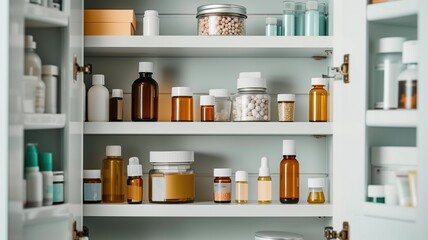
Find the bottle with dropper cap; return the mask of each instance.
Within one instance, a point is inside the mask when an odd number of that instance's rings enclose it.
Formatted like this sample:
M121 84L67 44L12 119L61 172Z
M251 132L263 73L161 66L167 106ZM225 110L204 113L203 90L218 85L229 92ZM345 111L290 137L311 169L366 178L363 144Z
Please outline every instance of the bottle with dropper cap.
M138 204L142 203L142 188L143 184L142 173L142 166L143 165L139 164L139 160L138 157L131 157L129 160L129 164L127 167L128 178L127 181L127 198L128 204Z
M262 157L261 160L261 165L259 169L258 186L258 203L263 204L268 204L272 202L272 179L270 175L270 171L267 157Z

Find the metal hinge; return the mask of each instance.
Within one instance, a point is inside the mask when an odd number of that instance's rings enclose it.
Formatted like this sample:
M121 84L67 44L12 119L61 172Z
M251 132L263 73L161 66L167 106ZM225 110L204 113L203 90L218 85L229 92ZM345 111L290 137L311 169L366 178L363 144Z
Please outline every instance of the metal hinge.
M344 83L348 83L350 82L349 73L349 68L350 56L349 54L345 54L344 57L344 59L342 64L339 69L339 67L334 67L330 69L333 70L337 73L340 73L342 76L342 80L343 78ZM337 79L339 78L334 77Z
M77 77L78 73L83 72L85 74L92 74L92 66L91 64L87 64L82 66L79 65L77 61L77 57L75 56L74 55L73 64L73 77L74 81L77 81Z
M85 238L89 237L89 229L85 226L83 226L83 230L82 231L78 231L77 229L77 225L76 221L74 221L73 226L73 230L72 235L73 233L72 240L81 240Z
M339 232L333 230L333 227L329 226L330 227L325 227L324 231L324 235L326 239L326 240L335 239L346 240L350 240L350 234L349 236L350 230L349 222L343 222L343 229Z

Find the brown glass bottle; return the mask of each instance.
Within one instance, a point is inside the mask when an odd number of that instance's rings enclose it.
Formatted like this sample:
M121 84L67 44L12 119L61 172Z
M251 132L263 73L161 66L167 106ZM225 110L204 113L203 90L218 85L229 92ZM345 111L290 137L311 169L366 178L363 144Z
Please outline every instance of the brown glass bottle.
M295 204L299 202L299 164L296 158L295 149L295 140L283 140L283 158L280 164L280 202L288 204Z
M123 93L122 89L113 89L112 92L112 97L110 100L110 105L109 103L110 108L109 115L109 121L115 122L119 121L123 121Z
M328 102L328 92L323 88L326 84L326 80L322 78L313 78L312 81L313 88L310 90L309 95L309 121L312 122L326 122L328 113L327 114Z
M135 80L132 85L132 121L157 121L158 117L158 103L159 87L157 82L152 78L153 70L153 63L149 62L140 62L139 79Z
M201 121L204 122L213 122L214 120L214 106L201 106Z
M142 203L142 191L143 181L141 177L142 176L129 176L127 180L127 198L128 204L138 204Z
M217 203L231 203L231 169L227 168L217 168L215 169L214 170L214 202Z

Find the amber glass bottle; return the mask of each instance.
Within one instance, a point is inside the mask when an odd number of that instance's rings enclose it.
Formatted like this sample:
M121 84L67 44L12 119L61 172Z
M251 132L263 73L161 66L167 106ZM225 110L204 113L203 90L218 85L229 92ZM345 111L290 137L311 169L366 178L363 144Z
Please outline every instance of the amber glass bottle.
M312 82L313 88L310 90L309 95L309 121L312 122L325 122L327 121L328 109L328 92L323 88L326 84L326 80L323 78L312 78Z
M202 95L204 96L200 96L200 104L201 108L200 111L201 122L210 122L214 121L215 113L215 97L210 95Z
M113 89L112 92L112 98L110 99L110 103L109 120L115 122L119 121L123 121L123 90L121 89Z
M190 87L173 87L172 90L171 97L172 95L171 121L174 122L192 122L193 120L193 93Z
M232 171L230 168L215 168L214 171L214 202L217 203L231 203L231 178L230 178Z
M126 181L124 169L124 162L121 156L121 146L115 145L111 145L106 147L106 154L107 158L103 160L102 169L102 201L105 203L120 203L125 201L125 183Z
M153 62L139 62L139 71L140 77L132 83L132 121L157 121L158 117L158 103L159 87L157 82L152 78L153 72Z
M142 196L143 189L142 168L142 164L139 164L139 160L138 157L131 157L129 160L129 164L127 168L128 175L127 184L127 198L128 204L140 204L142 203L143 195Z
M280 164L280 202L288 204L295 204L299 202L299 164L296 158L295 144L295 140L283 140L283 158Z

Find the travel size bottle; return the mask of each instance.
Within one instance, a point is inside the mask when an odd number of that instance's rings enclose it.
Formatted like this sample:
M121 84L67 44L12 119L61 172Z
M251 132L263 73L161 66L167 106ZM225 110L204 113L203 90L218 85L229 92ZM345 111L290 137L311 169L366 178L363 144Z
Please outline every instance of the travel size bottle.
M132 83L132 121L158 121L158 103L159 87L157 82L152 78L153 72L153 62L139 62L139 73L140 77Z
M239 204L243 204L248 203L248 173L245 171L236 171L235 176L235 202Z
M116 122L123 121L123 90L121 89L113 89L112 92L112 97L110 100L110 107L109 116L110 114L109 120L113 122Z
M326 79L322 78L312 78L311 82L313 87L310 91L309 94L309 121L312 122L327 122L328 110L328 92L324 88L327 82Z
M295 140L283 140L283 158L280 164L280 202L288 204L297 204L299 201L299 164L297 158L296 160Z
M127 200L128 204L138 204L142 203L143 196L142 194L143 188L142 170L142 166L143 165L139 164L139 160L138 157L131 157L129 160L129 164L127 167L128 178L127 181Z
M37 149L34 144L28 144L26 148L25 155L25 168L26 190L26 200L27 198L26 207L28 208L37 207L41 207L43 203L43 179L42 175L39 171L38 158Z
M48 152L44 153L42 153L38 155L39 159L39 165L40 171L42 175L43 181L43 206L48 206L53 205L53 182L52 161L52 153Z
M270 171L269 167L268 160L266 157L262 157L261 161L261 165L259 169L258 186L258 203L263 204L267 204L271 203L272 199L272 179L270 175Z
M120 203L125 201L125 183L126 179L124 173L124 162L121 156L121 146L117 145L110 145L106 147L106 159L103 160L102 169L102 201L105 203Z
M93 86L88 90L88 122L109 122L109 93L108 89L104 86L105 84L105 79L104 75L100 74L96 74L92 76L92 82Z
M305 23L305 36L319 36L319 21L318 2L316 1L307 1L306 4Z
M200 105L201 109L200 110L200 114L201 122L213 122L215 117L215 97L210 95L203 95L201 96L200 97Z

